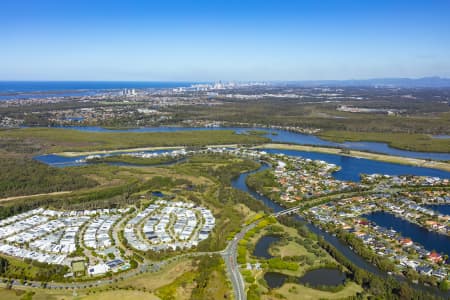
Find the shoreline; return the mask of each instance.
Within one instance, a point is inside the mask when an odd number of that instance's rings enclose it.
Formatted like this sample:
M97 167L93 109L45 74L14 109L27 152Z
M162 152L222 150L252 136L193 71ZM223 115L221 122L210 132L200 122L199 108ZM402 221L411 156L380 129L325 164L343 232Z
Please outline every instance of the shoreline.
M101 154L107 154L120 152L121 153L140 152L144 151L163 150L174 150L183 149L187 147L181 146L169 146L165 147L160 146L156 147L148 147L130 148L126 149L104 150L92 151L68 152L64 152L50 153L56 155L67 157L72 157L92 155ZM227 145L208 145L203 147L213 148L232 147L237 147L237 144L229 144Z
M350 154L342 153L341 149L337 148L329 147L311 146L291 144L285 144L267 143L253 147L256 149L264 148L268 148L286 150L293 150L315 152L339 155L352 157L359 158L369 159L378 161L408 165L419 167L438 169L450 172L450 163L443 162L439 161L429 161L422 159L412 158L382 154L354 150L350 150Z
M300 145L283 143L267 143L251 147L251 149L257 149L268 148L286 150L293 150L315 152L361 158L385 162L392 163L443 170L449 172L450 172L450 164L442 161L431 161L422 159L405 157L361 151L351 150L349 154L343 153L341 148ZM107 154L119 152L127 153L132 152L159 150L175 150L185 148L182 146L170 146L166 147L145 147L122 149L79 152L65 152L53 153L51 154L67 157L74 157L86 155ZM206 145L205 147L217 148L224 147L237 147L236 144L226 145Z

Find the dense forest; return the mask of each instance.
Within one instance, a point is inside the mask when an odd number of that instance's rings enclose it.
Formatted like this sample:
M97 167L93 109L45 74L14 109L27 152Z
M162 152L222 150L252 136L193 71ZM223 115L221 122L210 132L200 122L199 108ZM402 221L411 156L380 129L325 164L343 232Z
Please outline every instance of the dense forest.
M75 190L77 189L96 186L96 182L85 177L76 169L72 168L66 169L53 168L31 159L22 158L21 159L9 157L7 158L0 158L0 197L5 197L54 192Z

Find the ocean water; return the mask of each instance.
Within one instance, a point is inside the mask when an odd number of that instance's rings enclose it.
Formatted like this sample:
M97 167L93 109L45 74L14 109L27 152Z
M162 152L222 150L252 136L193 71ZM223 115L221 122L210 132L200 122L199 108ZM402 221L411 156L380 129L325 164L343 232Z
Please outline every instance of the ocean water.
M147 82L137 81L0 81L0 100L21 99L26 99L38 97L72 96L92 95L103 91L114 90L129 88L141 89L158 88L165 88L186 87L191 86L195 82L163 82L151 81Z

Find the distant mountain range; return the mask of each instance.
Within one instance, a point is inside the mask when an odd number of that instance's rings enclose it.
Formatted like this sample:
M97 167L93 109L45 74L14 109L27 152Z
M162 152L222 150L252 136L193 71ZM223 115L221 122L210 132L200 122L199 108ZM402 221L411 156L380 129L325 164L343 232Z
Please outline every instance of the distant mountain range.
M353 86L358 87L368 86L373 87L392 87L415 88L450 88L450 78L432 77L425 77L421 78L380 78L360 80L328 80L298 81L280 82L280 84L287 85L312 86L336 86L349 87Z

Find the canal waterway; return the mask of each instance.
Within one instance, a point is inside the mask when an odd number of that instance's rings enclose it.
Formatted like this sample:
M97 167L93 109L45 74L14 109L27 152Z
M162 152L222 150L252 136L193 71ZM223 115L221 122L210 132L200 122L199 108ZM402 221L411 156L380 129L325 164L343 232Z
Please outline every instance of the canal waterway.
M431 204L429 205L425 205L425 207L431 209L444 215L450 215L450 204Z
M264 150L271 153L282 153L287 155L300 156L306 158L323 160L337 165L343 167L340 171L333 173L337 179L346 180L358 181L360 173L376 173L396 175L405 174L429 176L437 176L443 178L450 178L450 173L439 170L388 163L364 159L359 159L340 155L309 152L290 150L266 149ZM309 230L317 235L322 237L357 266L375 274L386 277L388 275L381 271L376 267L365 260L338 239L312 224L306 222L305 224ZM232 181L232 186L250 194L256 199L261 201L275 212L284 211L284 207L274 202L268 198L259 194L248 187L245 181L248 175L265 170L270 167L264 163L258 170L241 174ZM76 161L86 157L66 157L55 155L43 155L34 158L50 165L63 167L73 165L77 165ZM446 238L442 242L446 248L442 248L437 244L433 248L440 252L449 253L448 248L450 244ZM414 240L424 245L425 240L421 241L416 239L416 233L406 231L405 236L412 236ZM420 230L425 230L426 234L424 238L428 235L433 233L419 227ZM300 216L296 215L295 218L300 221L306 221ZM389 228L391 226L387 223L379 225ZM149 151L150 152L165 152L166 150ZM417 285L417 287L422 289L425 287Z
M409 222L390 213L379 211L368 214L362 216L380 226L390 229L393 229L398 232L404 237L408 237L420 244L429 251L435 251L449 255L450 255L450 237L433 231L430 231L416 224Z
M307 222L304 218L296 214L294 218L302 222L306 222L305 225L311 232L321 237L336 248L344 256L357 266L369 272L385 278L389 276L388 274L380 270L376 267L354 252L336 237L331 235L325 231L312 224ZM243 173L232 181L232 186L249 194L259 201L261 201L275 212L281 211L285 209L280 205L267 197L261 195L250 188L246 185L246 178L251 174L265 170L269 168L268 164L264 164L257 170ZM267 283L273 288L281 287L287 279L285 275L275 272L267 272L264 276ZM443 292L435 288L428 287L418 284L412 284L416 289L428 291L437 294L442 297L448 297L450 294L449 292ZM394 276L398 280L404 280L404 278L399 276Z
M373 265L367 262L362 258L345 245L337 238L310 223L305 223L309 230L314 233L322 237L336 248L345 256L349 259L356 265L361 268L365 269L372 273L380 275L384 275L385 274ZM275 212L279 212L284 210L285 208L270 199L269 198L259 194L253 190L248 187L246 183L246 178L251 174L262 171L270 167L266 164L263 164L258 170L244 173L239 176L232 181L232 186L237 189L241 190L251 195L256 199L261 201ZM300 221L305 222L305 219L298 215L295 215L295 218Z

